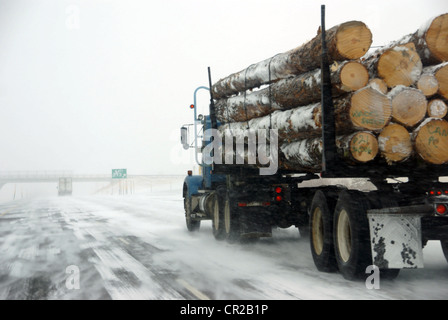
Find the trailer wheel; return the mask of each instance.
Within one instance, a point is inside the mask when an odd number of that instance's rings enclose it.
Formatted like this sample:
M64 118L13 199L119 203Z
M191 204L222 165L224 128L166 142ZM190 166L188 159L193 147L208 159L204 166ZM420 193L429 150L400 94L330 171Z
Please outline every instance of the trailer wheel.
M367 215L366 212L370 208L368 200L363 193L354 191L342 191L339 196L335 210L334 223L334 237L335 255L339 270L346 279L352 280L359 279L364 276L367 266L372 265L370 239Z
M225 239L226 235L225 233L224 212L224 207L223 200L222 196L218 193L214 196L212 223L213 234L216 240L221 240Z
M191 216L191 198L187 196L185 197L184 198L184 205L185 211L186 223L188 231L193 232L199 231L201 222L200 220L194 220Z
M241 240L241 231L239 218L236 205L232 200L232 197L227 192L224 207L224 222L225 236L228 241L232 243Z
M309 225L310 223L310 246L314 262L317 269L322 272L333 272L337 270L337 265L335 257L333 239L333 211L334 205L332 205L334 201L331 201L330 205L331 209L329 207L329 203L327 197L323 192L319 190L315 194L311 205Z

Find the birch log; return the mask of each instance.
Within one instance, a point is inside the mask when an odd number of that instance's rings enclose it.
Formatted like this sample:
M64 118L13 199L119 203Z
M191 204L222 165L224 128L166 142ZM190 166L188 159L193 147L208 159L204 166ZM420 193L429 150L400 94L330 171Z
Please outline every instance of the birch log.
M379 78L373 78L369 80L368 86L376 90L383 94L387 94L388 90L387 83L386 85L385 81Z
M286 110L300 106L304 106L321 100L321 71L318 69L313 71L291 78L281 80L271 85L270 87L250 93L219 100L215 104L215 108L218 120L222 122L232 122L247 121L255 118L264 116L276 110ZM367 68L360 63L352 61L346 61L341 63L334 63L331 67L331 75L333 96L337 97L349 92L355 91L367 85L369 80Z
M389 165L395 163L402 162L410 158L412 154L413 147L410 134L407 129L403 126L399 124L392 123L385 127L381 132L378 137L379 148L381 155Z
M291 81L288 79L282 80L272 85L272 94L275 101L285 109L300 105L306 105L310 103L320 101L321 97L321 72L319 68L318 70L307 76L300 76ZM358 90L366 86L369 80L369 75L366 67L360 63L353 61L346 61L342 63L334 63L331 68L331 75L332 91L333 97L337 97L349 92Z
M438 93L446 99L448 99L448 62L444 62L446 63L441 64L436 67L435 76L439 84L439 89Z
M392 102L392 119L397 122L407 127L412 127L416 125L421 122L424 118L427 112L427 100L424 94L419 90L414 88L402 86L398 86L390 91L388 95Z
M413 132L414 147L417 154L426 162L432 164L444 164L448 162L448 122L442 119L428 118Z
M369 132L360 131L347 136L340 137L336 139L336 144L338 151L342 158L349 162L354 163L366 163L373 160L377 155L379 150L379 146L378 141L376 137L373 133Z
M438 92L439 88L439 84L437 79L434 74L431 74L423 73L417 83L417 87L426 97L430 97L434 95Z
M283 168L317 172L322 169L322 153L323 147L322 138L316 138L314 139L306 139L290 143L286 143L281 146L281 152L285 159L282 164ZM348 163L366 163L374 159L378 153L378 142L375 136L369 132L356 132L347 136L337 136L336 141L337 151L341 158Z
M278 137L281 142L286 141L295 141L303 139L317 137L322 134L322 122L321 106L320 102L305 106L299 107L284 111L276 111L269 115L248 121L225 123L218 128L222 135L228 129L235 137L242 136L248 136L250 132L255 133L259 130L274 129L278 130ZM345 135L359 130L378 131L388 124L391 118L392 110L390 99L376 90L369 87L366 87L353 93L334 100L335 127L337 135Z
M448 112L448 107L446 103L441 99L434 99L430 101L429 100L427 113L428 117L437 118L443 119L447 114Z
M350 120L355 127L375 131L380 130L390 122L392 114L392 107L390 98L373 88L369 86L355 92L351 97Z
M363 63L368 67L371 78L378 77L384 80L389 88L392 88L398 85L411 86L420 78L423 67L420 57L416 51L414 43L410 42L411 43L401 44L392 43L370 54L363 59Z
M308 106L300 107L285 111L276 111L270 115L259 118L255 118L247 122L234 122L221 125L218 129L222 136L225 132L229 132L235 137L246 137L251 134L256 134L260 130L273 129L277 129L279 141L289 141L314 137L321 135L321 126L320 111L321 107L319 102Z
M212 87L212 91L215 99L220 99L234 95L240 92L259 87L264 84L268 84L293 75L300 74L316 69L320 67L321 52L321 35L320 31L315 38L303 45L287 52L279 54L273 57L252 65L245 69L220 80L215 83ZM331 28L326 33L328 50L330 62L357 59L363 56L370 48L372 41L372 35L369 29L363 22L355 21L350 21Z
M405 37L402 41L410 42L414 43L424 65L431 65L446 61L448 61L448 13L445 13L434 18L428 21L412 35Z

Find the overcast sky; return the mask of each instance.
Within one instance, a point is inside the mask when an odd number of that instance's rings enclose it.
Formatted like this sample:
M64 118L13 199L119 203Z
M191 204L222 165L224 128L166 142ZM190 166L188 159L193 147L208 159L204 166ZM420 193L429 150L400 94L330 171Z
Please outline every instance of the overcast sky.
M183 124L192 122L192 111L187 107L192 103L194 88L207 84L207 66L211 67L214 82L253 63L299 46L314 37L320 23L320 6L324 1L305 0L46 0L0 0L0 171L69 170L78 173L110 173L112 168L128 168L128 174L182 174L194 164L188 152L183 151L179 142L179 128ZM326 2L327 28L352 19L366 22L373 34L374 46L384 45L415 31L430 18L448 11L448 0L367 1L333 1ZM205 113L208 96L205 90L201 95Z

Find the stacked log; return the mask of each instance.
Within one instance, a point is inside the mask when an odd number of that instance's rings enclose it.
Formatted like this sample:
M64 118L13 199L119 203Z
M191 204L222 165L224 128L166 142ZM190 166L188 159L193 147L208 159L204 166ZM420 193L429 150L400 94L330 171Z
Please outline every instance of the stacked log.
M406 161L417 158L425 163L438 165L448 163L448 122L445 118L448 110L448 14L443 14L431 20L414 33L367 54L373 39L370 31L363 22L352 21L339 25L328 30L329 55L335 118L337 152L349 165L364 164L375 161L376 165L394 166ZM300 47L265 60L220 80L212 86L220 132L235 137L255 136L259 130L276 129L278 134L279 168L301 171L319 172L322 168L321 73L319 66L321 46L320 32L314 39Z
M391 123L382 130L378 137L379 148L382 156L388 164L396 163L404 161L410 158L412 154L413 149L410 135L407 129L403 126L395 123Z
M388 87L392 88L398 85L410 86L418 80L422 72L423 65L414 44L412 42L404 44L397 44L393 43L374 52L363 58L363 63L367 66L372 77L378 77L384 80Z
M277 110L287 110L296 107L298 102L301 105L306 105L320 100L321 94L321 88L320 69L302 74L298 76L280 80L267 88L247 94L240 95L218 100L215 105L217 118L222 122L230 122L247 121L251 119L267 115ZM354 91L366 86L369 80L368 72L365 66L358 62L350 61L346 61L342 63L334 63L331 67L333 96L340 96L346 93Z
M444 61L448 61L448 12L428 21L413 34L409 35L400 41L405 42L411 42L415 44L418 53L425 65L434 65Z
M220 80L212 86L212 91L215 99L219 99L243 92L249 89L255 88L295 75L314 70L320 67L321 47L321 35L319 31L317 36L307 43L299 47L252 65L244 70L240 71ZM363 22L355 21L350 21L327 30L326 35L330 63L337 61L357 59L365 55L372 43L372 35L370 31Z

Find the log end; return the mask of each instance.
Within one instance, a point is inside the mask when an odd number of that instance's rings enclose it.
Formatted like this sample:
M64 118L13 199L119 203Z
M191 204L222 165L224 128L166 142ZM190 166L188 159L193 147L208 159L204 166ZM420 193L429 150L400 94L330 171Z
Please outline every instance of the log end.
M432 164L443 164L448 162L448 122L441 119L435 119L429 118L416 130L415 143L415 148L420 157L425 161Z
M404 125L408 127L413 127L424 119L427 111L427 101L425 96L420 90L408 87L398 86L389 93L392 98L392 119L399 123Z
M381 155L386 161L389 165L390 164L401 162L407 159L411 156L413 149L411 138L410 134L406 128L398 124L390 124L383 129L378 137L379 147Z
M429 117L441 119L445 117L448 112L448 107L446 103L443 100L439 99L432 99L428 104L428 108L427 113Z
M438 92L439 88L439 84L437 79L434 75L428 74L423 74L420 78L417 83L417 88L422 91L423 94L428 97L435 95Z
M435 58L441 62L448 61L448 13L436 17L430 25L426 32L425 39L429 50Z
M357 21L350 21L340 25L337 32L336 37L336 48L339 54L346 59L351 60L357 59L365 55L369 49L372 43L372 34L370 30L363 22Z
M368 132L357 132L351 139L349 147L350 149L351 156L358 162L364 163L368 162L372 160L377 156L379 148L378 141L376 137L372 133Z
M343 66L342 70L340 75L341 83L347 92L359 90L367 85L369 80L369 74L367 68L363 64L354 61L350 61Z
M381 129L388 124L391 118L392 110L391 100L385 95L370 87L366 87L354 93L351 99L350 112L350 119L354 125L359 128L376 131Z
M384 79L389 88L392 88L399 85L410 86L417 82L421 75L423 67L420 57L416 51L414 43L407 43L409 44L395 46L382 54L379 59L377 68L379 76Z
M446 99L448 99L448 64L446 64L437 71L435 75L439 84L439 89L438 93L444 97Z

